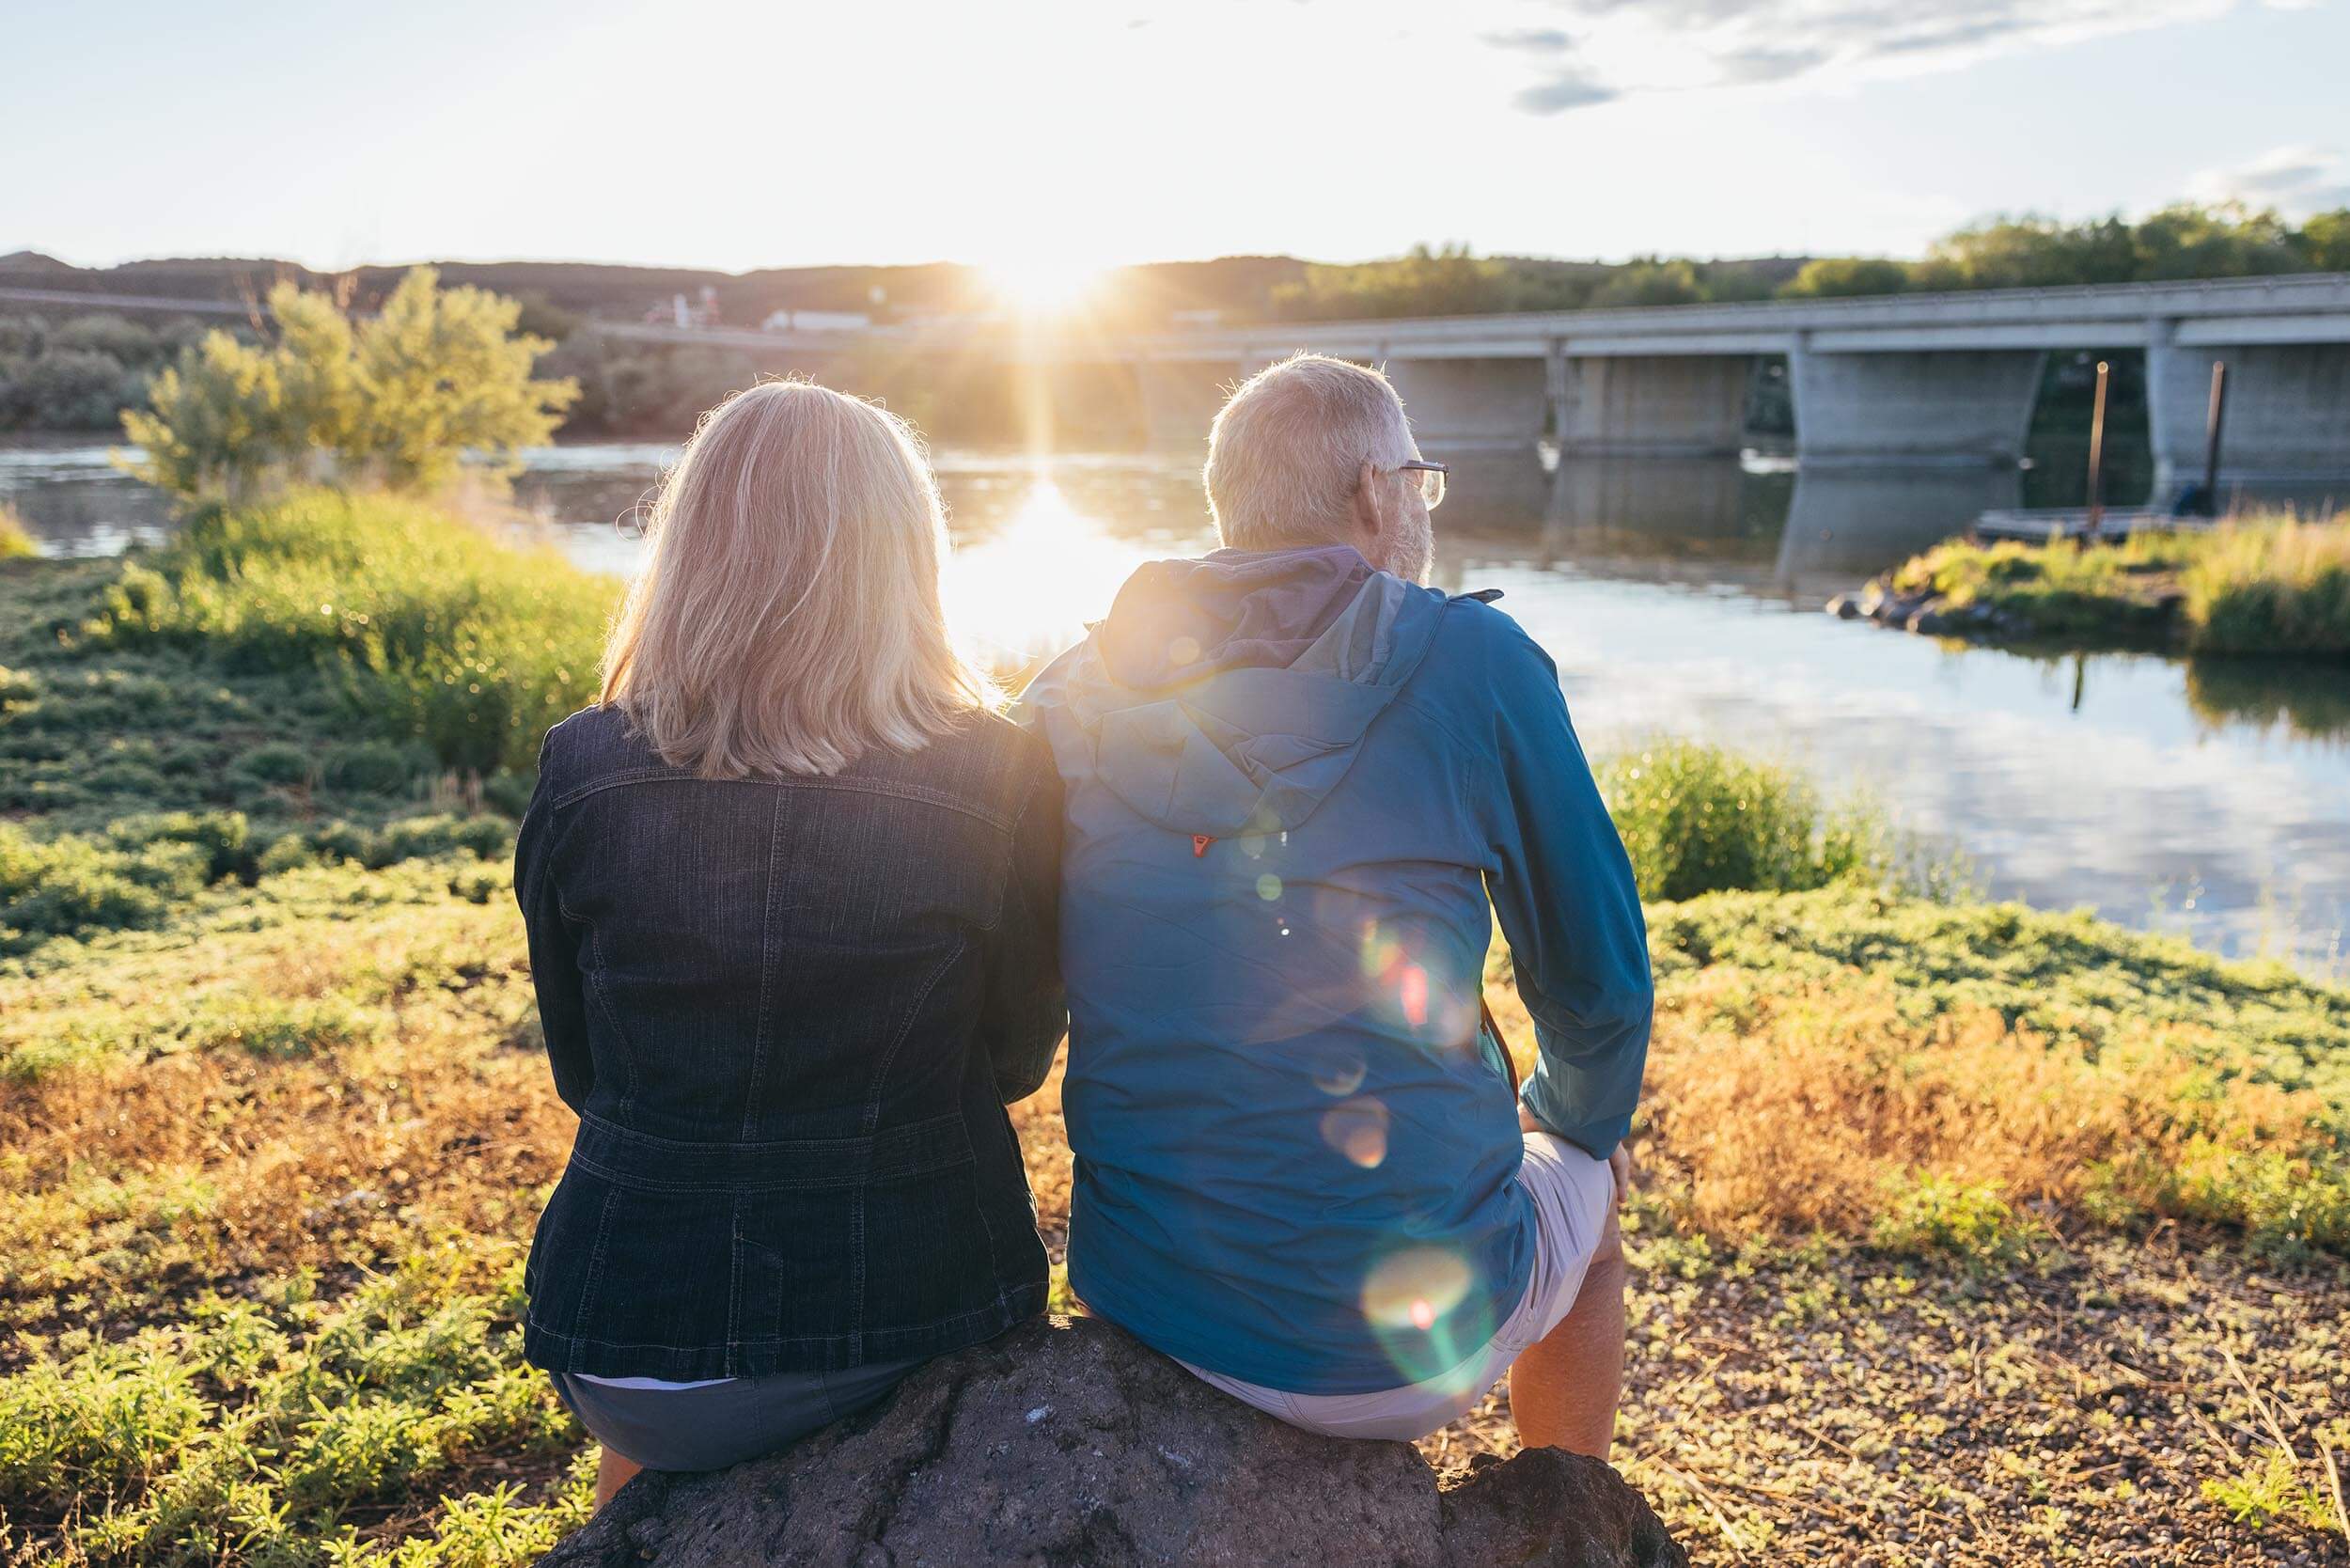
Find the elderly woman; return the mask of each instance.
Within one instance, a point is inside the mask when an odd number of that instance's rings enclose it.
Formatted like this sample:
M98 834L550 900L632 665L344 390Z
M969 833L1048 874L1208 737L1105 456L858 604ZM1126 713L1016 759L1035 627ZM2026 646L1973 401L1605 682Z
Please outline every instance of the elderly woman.
M1066 1023L1055 953L1061 792L1046 748L999 714L995 688L956 654L940 606L943 511L922 450L905 424L874 405L803 382L745 390L707 416L652 511L650 556L608 642L602 700L550 731L518 847L515 877L555 1087L580 1120L569 1165L541 1218L528 1263L525 1350L603 1448L600 1501L641 1467L707 1470L755 1457L878 1400L923 1360L985 1340L1042 1310L1047 1277L1018 1143L1003 1106L1039 1088Z

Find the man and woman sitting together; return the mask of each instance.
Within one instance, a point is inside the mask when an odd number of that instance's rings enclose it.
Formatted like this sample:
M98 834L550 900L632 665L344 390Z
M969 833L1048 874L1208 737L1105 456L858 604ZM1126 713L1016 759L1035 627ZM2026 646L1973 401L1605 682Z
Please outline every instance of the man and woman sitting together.
M603 1497L641 1467L707 1470L755 1457L878 1401L924 1360L987 1340L1044 1309L1048 1267L1007 1105L1037 1091L1066 1032L1065 1117L1074 1158L1069 1284L1089 1307L1230 1395L1294 1425L1338 1436L1416 1439L1461 1417L1504 1374L1522 1441L1606 1455L1624 1359L1623 1269L1615 1216L1653 1000L1640 902L1544 653L1488 597L1427 588L1443 468L1421 460L1396 392L1374 370L1302 355L1249 379L1215 418L1204 481L1224 548L1137 569L1090 635L1036 677L1013 710L956 651L940 603L944 512L918 439L880 407L801 382L758 385L707 417L658 497L647 560L611 635L602 700L548 733L515 877L555 1085L581 1124L529 1262L525 1350L603 1448ZM1481 1009L1480 978L1496 912L1540 1053L1521 1090Z

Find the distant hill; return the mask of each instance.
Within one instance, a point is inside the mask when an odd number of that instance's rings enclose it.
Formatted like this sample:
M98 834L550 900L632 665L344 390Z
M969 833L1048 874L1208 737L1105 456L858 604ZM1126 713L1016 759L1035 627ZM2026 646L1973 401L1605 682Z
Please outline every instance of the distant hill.
M45 275L80 271L71 265L48 255L28 249L23 249L0 256L0 272L14 274L39 274Z
M753 325L784 307L861 311L883 321L912 314L986 310L995 305L980 270L955 263L762 269L738 274L704 269L511 259L493 262L435 262L444 282L486 288L542 308L536 329L562 336L561 316L633 320L680 295L697 305L704 288L713 291L722 321ZM279 279L338 294L362 310L379 302L409 269L407 265L368 265L332 274L268 258L161 258L85 269L29 249L0 258L0 285L239 303L258 299ZM1291 314L1284 303L1324 267L1288 256L1237 256L1201 261L1152 263L1120 269L1098 313L1104 325L1161 325L1179 313L1215 312L1234 321ZM1623 269L1620 264L1540 259L1495 258L1517 275L1591 284ZM1754 275L1773 288L1800 270L1804 259L1772 258L1708 264Z

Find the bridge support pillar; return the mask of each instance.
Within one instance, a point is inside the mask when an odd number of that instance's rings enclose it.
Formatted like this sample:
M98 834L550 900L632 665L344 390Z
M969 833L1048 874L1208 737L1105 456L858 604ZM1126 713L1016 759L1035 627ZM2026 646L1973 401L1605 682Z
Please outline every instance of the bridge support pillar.
M1558 435L1562 456L1591 455L1669 457L1734 455L1743 447L1752 356L1587 356L1563 361L1564 396L1559 404Z
M1804 466L1933 464L1936 463L2010 465L2020 463L2045 358L2043 351L1970 351L1821 353L1800 345L1790 356L1798 457Z
M2175 323L2158 321L2151 325L2145 368L2150 432L2156 468L2154 494L2163 502L2189 484L2200 484L2205 471L2208 402L2213 362L2225 362L2227 394L2220 458L2220 483L2285 485L2350 481L2350 343L2181 347L2175 340Z
M1543 361L1533 359L1414 359L1387 360L1385 372L1402 399L1415 434L1425 450L1531 449L1542 434L1545 410Z

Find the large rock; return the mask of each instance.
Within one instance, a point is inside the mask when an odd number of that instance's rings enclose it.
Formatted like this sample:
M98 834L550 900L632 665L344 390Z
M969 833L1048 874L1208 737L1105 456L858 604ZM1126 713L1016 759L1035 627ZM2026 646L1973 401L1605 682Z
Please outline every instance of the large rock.
M1599 1568L1687 1564L1645 1501L1603 1462L1543 1449L1483 1466L1446 1491L1413 1448L1400 1443L1338 1441L1304 1434L1224 1397L1103 1321L1051 1319L927 1367L875 1410L822 1431L783 1452L721 1473L640 1476L588 1526L542 1560L552 1568L712 1568L774 1563L822 1568L943 1568L1001 1564L1106 1568L1148 1564L1475 1565L1527 1564Z

